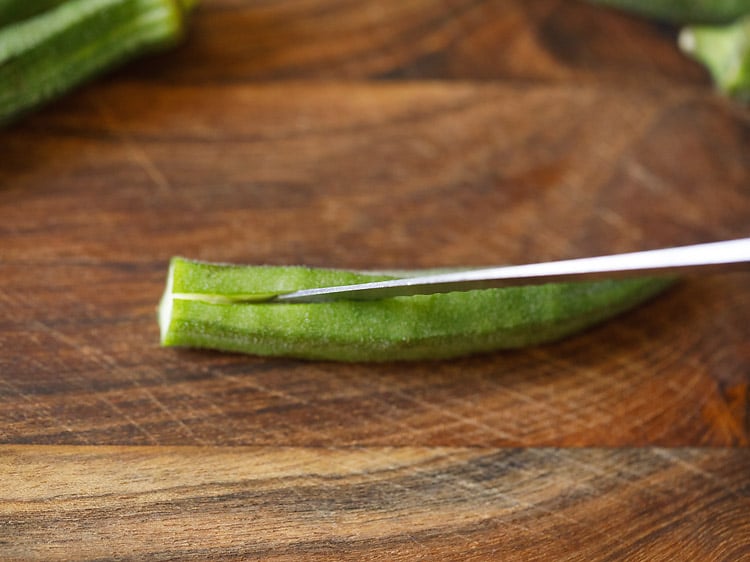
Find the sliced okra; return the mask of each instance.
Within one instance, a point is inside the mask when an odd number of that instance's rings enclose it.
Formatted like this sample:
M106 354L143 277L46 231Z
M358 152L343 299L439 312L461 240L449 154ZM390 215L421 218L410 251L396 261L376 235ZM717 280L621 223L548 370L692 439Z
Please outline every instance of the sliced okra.
M261 355L345 361L371 361L441 359L496 350L535 345L559 339L589 327L645 301L667 287L672 279L653 278L557 284L390 298L373 301L347 301L285 304L266 301L270 296L302 289L387 279L387 276L347 271L298 267L245 266L214 264L174 258L170 265L166 288L159 307L159 318L162 345L204 348Z

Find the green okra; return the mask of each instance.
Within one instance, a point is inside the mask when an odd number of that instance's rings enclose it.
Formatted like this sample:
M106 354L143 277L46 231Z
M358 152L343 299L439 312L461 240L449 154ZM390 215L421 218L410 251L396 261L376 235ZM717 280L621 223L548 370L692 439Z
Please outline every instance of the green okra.
M685 24L699 23L712 24L728 23L750 12L750 0L590 0L591 2L632 12L649 18L672 23Z
M0 125L7 123L28 111L68 91L85 81L121 63L148 52L159 50L175 45L184 35L187 14L196 0L71 0L55 3L40 13L35 13L32 8L11 10L15 4L6 0L0 6L6 7L6 17L21 20L0 28ZM19 3L34 4L28 0L18 0Z
M386 279L394 277L380 274L300 267L247 266L205 263L174 257L170 264L166 288L159 307L159 319L162 345L205 348L261 355L345 361L368 361L440 359L501 349L518 348L556 340L591 326L642 302L666 288L673 280L664 278L652 278L546 285L391 298L374 301L282 304L264 301L270 296L301 289Z
M15 22L24 20L39 14L59 5L68 0L0 0L0 28Z
M722 26L690 26L682 30L679 39L679 44L683 51L704 64L709 71L718 89L722 92L741 101L750 102L750 14L731 24Z

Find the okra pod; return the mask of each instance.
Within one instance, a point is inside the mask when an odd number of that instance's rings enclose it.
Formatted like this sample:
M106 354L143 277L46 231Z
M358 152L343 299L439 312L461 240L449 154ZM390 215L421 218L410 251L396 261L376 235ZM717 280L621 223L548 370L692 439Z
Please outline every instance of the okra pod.
M117 65L144 53L174 46L184 35L186 15L195 0L69 0L30 17L0 28L0 125L9 122L20 115L68 91L77 85Z
M750 102L750 15L731 24L723 26L691 26L682 30L679 39L680 48L706 66L719 90L728 95L744 102Z
M698 23L713 24L728 23L750 12L750 0L590 0L591 2L632 12L653 19L680 24L689 24Z
M0 0L0 28L12 23L30 18L44 12L65 2L67 0Z
M672 279L653 278L546 285L391 298L374 301L282 304L264 301L268 296L301 289L386 279L392 276L338 270L285 267L224 265L173 258L170 264L166 288L159 307L159 320L162 345L204 348L261 355L344 361L370 361L440 359L501 349L517 348L556 340L591 326L642 302L666 288Z

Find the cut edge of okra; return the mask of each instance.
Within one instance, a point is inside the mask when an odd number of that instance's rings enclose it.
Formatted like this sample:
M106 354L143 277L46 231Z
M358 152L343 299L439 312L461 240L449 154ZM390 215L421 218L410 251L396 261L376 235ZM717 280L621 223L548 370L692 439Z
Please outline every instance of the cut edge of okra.
M377 301L341 301L325 303L284 303L252 302L251 296L264 300L275 294L301 289L382 279L393 277L342 270L320 269L297 266L246 266L218 264L173 258L158 315L162 346L205 348L258 355L341 361L376 361L440 359L541 344L557 340L593 326L644 302L672 284L674 279L652 278L558 284L390 298Z

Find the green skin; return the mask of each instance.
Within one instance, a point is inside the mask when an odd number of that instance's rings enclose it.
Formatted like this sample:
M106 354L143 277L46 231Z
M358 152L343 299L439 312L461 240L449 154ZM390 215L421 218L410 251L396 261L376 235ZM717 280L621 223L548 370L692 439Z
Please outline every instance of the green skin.
M718 89L722 92L738 100L750 103L750 14L732 24L724 26L691 26L681 32L679 43L683 50L707 67Z
M0 0L0 27L4 27L9 24L27 19L60 5L68 0Z
M546 285L383 299L375 301L342 301L326 303L294 304L260 302L272 295L308 288L393 278L385 275L299 267L242 266L212 264L173 257L159 315L162 345L205 348L260 355L343 361L372 361L442 359L501 349L518 348L556 340L591 326L641 303L672 284L673 279L655 278Z
M750 0L588 0L596 4L609 6L628 11L650 18L668 22L681 24L690 23L701 23L710 24L727 23L750 12Z
M0 28L12 23L18 22L40 14L70 1L71 0L0 0ZM198 0L178 0L185 11L189 11L196 5Z
M186 14L195 1L159 0L69 0L65 2L45 2L47 10L37 14L20 10L12 12L9 0L1 0L0 9L6 8L6 18L16 17L17 22L0 28L0 125L8 123L34 108L57 97L78 85L111 68L142 54L171 47L181 39L184 33ZM28 0L17 0L29 4L35 4Z

